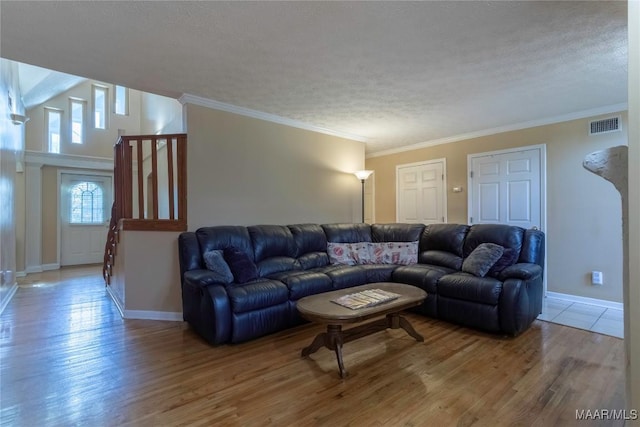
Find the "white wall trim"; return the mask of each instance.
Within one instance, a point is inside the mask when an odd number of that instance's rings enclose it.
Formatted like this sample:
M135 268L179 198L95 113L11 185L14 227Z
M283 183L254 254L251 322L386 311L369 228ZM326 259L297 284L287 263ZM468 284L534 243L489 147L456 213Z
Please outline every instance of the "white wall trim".
M177 100L183 105L187 103L213 109L218 110L267 121L292 127L357 141L363 142L367 142L367 138L346 132L333 130L280 116L256 110L237 106L190 94L184 94Z
M106 290L109 295L116 306L116 307L119 312L121 317L124 318L124 312L123 308L122 303L117 296L112 290L111 286L107 284L106 289Z
M56 270L60 269L60 264L58 263L52 263L48 264L42 264L42 271L45 271Z
M14 282L14 283L8 291L7 297L6 297L4 301L1 301L0 308L0 315L2 314L4 310L11 300L17 291L18 287L17 283Z
M62 167L83 168L87 169L108 170L113 170L114 166L113 159L109 158L60 154L25 150L24 159L25 163L30 164L28 163Z
M16 273L16 278L21 277L26 277L27 273L24 271L19 271L17 272Z
M370 158L384 156L444 144L496 134L558 123L629 110L627 103L621 103L567 114L509 125L471 132L454 136L436 139L409 145L402 147L379 151L367 154L364 158Z
M124 318L127 319L157 320L166 321L183 321L183 316L182 312L169 312L157 311L135 310L124 310Z
M547 292L546 297L560 300L573 303L577 303L593 305L608 308L622 310L624 309L623 304L624 303L620 303L611 301L573 295L554 292Z

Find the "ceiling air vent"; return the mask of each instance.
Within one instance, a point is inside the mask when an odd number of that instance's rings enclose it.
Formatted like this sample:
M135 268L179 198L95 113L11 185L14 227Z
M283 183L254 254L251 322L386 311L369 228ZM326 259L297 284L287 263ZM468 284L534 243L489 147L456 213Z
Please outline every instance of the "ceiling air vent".
M620 130L620 116L604 119L590 122L590 130L589 134L592 135L604 133L614 132Z

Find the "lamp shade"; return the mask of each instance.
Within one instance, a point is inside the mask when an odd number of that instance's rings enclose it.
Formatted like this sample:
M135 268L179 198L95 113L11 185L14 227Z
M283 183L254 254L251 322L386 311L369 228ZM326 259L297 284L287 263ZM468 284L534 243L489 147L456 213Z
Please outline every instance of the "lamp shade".
M354 172L354 174L359 180L363 181L367 179L373 172L372 170L359 170L361 171Z

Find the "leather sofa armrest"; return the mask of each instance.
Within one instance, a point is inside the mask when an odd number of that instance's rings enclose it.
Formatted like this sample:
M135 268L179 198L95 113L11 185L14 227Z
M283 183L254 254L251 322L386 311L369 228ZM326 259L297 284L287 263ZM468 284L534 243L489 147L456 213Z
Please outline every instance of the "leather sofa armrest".
M204 269L196 269L194 270L186 271L184 274L184 282L192 286L204 288L213 284L223 284L217 280L216 281L215 275L210 270Z
M210 271L205 269L198 269L184 272L184 285L182 289L183 318L208 342L215 345L229 342L232 328L230 301L224 284L215 281Z
M542 267L536 264L524 263L517 263L506 268L500 272L498 279L502 281L506 281L508 279L518 279L527 281L535 279L542 276Z

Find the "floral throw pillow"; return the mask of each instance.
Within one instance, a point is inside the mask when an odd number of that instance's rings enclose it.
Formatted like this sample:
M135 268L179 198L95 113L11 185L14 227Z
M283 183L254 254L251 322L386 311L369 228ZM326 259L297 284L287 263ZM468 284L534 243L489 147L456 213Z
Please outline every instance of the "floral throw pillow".
M352 265L371 264L371 254L370 247L371 243L367 242L345 243L337 243L329 242L327 246L327 250L331 264Z
M371 263L376 264L389 264L408 265L417 263L418 253L418 242L380 242L371 244Z

